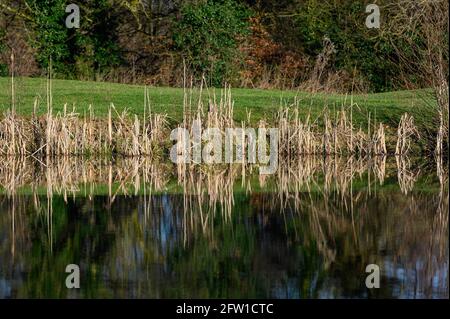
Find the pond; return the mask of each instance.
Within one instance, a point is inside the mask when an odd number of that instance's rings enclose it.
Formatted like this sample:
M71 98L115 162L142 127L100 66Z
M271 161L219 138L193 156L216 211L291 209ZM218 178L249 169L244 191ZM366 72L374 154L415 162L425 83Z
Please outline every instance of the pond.
M364 159L319 157L302 159L279 168L274 175L260 176L257 169L235 164L221 167L193 166L178 167L173 164L152 164L143 159L131 159L90 161L78 158L41 161L3 159L0 168L0 298L448 298L448 179L440 164L421 160L390 157ZM74 263L80 268L80 289L66 288L66 267ZM366 288L366 267L372 263L380 268L380 288Z

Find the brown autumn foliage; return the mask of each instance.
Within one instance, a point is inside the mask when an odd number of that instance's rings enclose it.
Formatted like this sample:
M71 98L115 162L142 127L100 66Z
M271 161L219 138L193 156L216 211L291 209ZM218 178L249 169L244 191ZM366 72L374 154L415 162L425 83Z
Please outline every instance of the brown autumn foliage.
M297 53L290 50L286 50L278 43L273 40L271 35L263 25L260 17L251 17L250 22L251 33L247 38L242 39L242 43L239 49L245 57L243 67L240 72L241 82L241 86L246 86L262 88L278 87L285 88L293 88L304 76L307 65L307 58Z

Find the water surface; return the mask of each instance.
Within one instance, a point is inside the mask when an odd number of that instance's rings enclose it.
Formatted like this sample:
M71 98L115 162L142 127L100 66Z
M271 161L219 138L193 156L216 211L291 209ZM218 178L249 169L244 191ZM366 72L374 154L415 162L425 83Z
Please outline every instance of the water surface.
M237 166L214 170L194 168L178 169L172 166L148 165L142 162L100 163L54 163L44 167L38 163L18 163L0 166L0 180L2 187L0 198L0 298L314 298L448 298L448 182L442 175L436 175L436 166L390 159L357 161L352 159L327 160L320 158L299 163L279 170L276 175L263 177ZM69 264L78 264L81 270L81 289L67 289L65 267ZM367 264L378 264L381 270L380 289L368 289L365 285Z

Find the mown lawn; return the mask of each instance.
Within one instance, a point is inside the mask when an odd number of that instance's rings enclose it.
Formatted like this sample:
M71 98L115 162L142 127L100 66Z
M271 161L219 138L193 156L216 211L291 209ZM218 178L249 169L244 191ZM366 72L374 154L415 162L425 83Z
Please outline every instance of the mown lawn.
M131 114L144 114L144 86L96 82L89 82L69 80L53 80L53 108L55 112L62 111L66 102L70 110L74 104L77 112L82 115L88 112L89 105L92 105L95 116L106 116L109 105L113 103L119 111L127 108ZM350 95L336 94L313 94L304 92L292 91L250 89L232 89L232 97L235 102L234 115L236 120L242 120L246 118L247 110L251 112L252 121L256 121L262 118L272 121L280 105L291 105L295 99L300 100L300 113L306 115L309 111L314 119L320 115L327 106L330 111L340 109L343 104L349 109L351 99ZM402 91L383 93L356 95L352 97L355 104L353 108L353 120L360 125L366 126L369 112L372 120L382 121L391 126L396 126L400 117L403 113L408 112L413 115L418 125L431 128L434 102L426 90L419 91ZM40 106L38 110L40 114L46 113L46 78L16 78L16 110L21 114L27 116L32 115L34 100L38 98ZM182 118L183 104L183 88L151 87L149 93L152 111L167 114L172 122L177 122ZM11 106L11 87L10 78L0 76L0 109L2 113ZM209 92L205 90L202 97L206 99L214 94L214 90L210 88ZM215 89L216 96L220 97L220 89ZM193 105L197 103L194 98Z

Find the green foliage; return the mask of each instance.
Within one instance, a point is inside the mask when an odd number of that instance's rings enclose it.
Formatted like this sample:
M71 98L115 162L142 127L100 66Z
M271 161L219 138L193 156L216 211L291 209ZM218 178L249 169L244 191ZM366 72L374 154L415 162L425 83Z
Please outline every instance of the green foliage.
M224 81L231 81L234 70L233 63L238 57L239 53L237 49L238 37L249 33L249 25L246 20L249 15L249 11L243 6L232 0L211 0L185 5L181 10L182 18L178 21L176 21L173 34L176 49L181 52L187 63L193 71L196 76L205 75L210 83L214 86L218 86L222 85Z
M70 57L70 53L68 43L68 30L65 26L65 0L30 0L28 3L31 10L34 23L34 28L35 36L32 41L33 46L37 49L37 62L43 67L47 67L51 58L53 62L53 70L58 73L66 73L65 60Z
M83 23L79 30L70 30L74 32L75 42L72 50L76 64L76 74L85 78L93 78L95 73L106 72L109 68L120 65L121 59L121 53L119 49L116 28L117 30L118 23L114 8L110 1L106 0L91 1L86 2L83 13L82 11Z
M16 0L0 0L7 3L0 16L0 25L8 27L8 38L16 32L29 36L36 50L32 51L40 67L40 72L31 71L35 75L44 73L51 56L54 70L58 78L92 80L105 78L159 85L181 85L180 69L181 55L189 72L198 82L204 74L210 85L221 86L226 82L240 85L279 88L296 86L307 80L314 63L323 49L323 39L327 36L335 46L336 52L326 66L326 71L336 71L340 81L331 81L331 90L349 91L355 83L358 89L379 92L403 88L421 88L429 86L428 74L420 70L430 45L420 28L420 21L410 20L412 31L393 31L391 20L397 14L390 0L381 0L376 3L382 8L381 29L368 29L365 24L367 3L349 0L290 0L268 1L207 0L159 1L159 6L147 5L152 1L122 0L87 0L78 2L81 12L80 29L67 29L65 25L67 0L27 0L25 5L18 5ZM7 75L8 59L4 53L0 58L0 75ZM448 44L448 36L436 35ZM14 23L4 23L11 18ZM0 29L0 53L2 34Z
M365 79L374 91L385 91L393 88L392 78L394 79L397 71L392 60L394 51L387 41L378 36L379 30L369 30L365 25L366 14L365 9L366 4L347 0L338 3L312 0L308 0L300 8L296 21L298 35L302 42L305 52L311 56L317 56L322 48L322 40L326 35L335 45L337 51L333 68L345 70L351 74L356 69Z
M32 44L38 49L37 60L42 67L47 67L51 57L54 73L68 77L80 77L93 79L95 73L107 70L108 68L119 64L120 54L117 43L116 32L117 22L113 16L114 8L109 0L86 1L81 9L80 29L68 29L65 25L66 14L65 9L67 4L65 0L31 0L30 5L34 22L35 37Z

